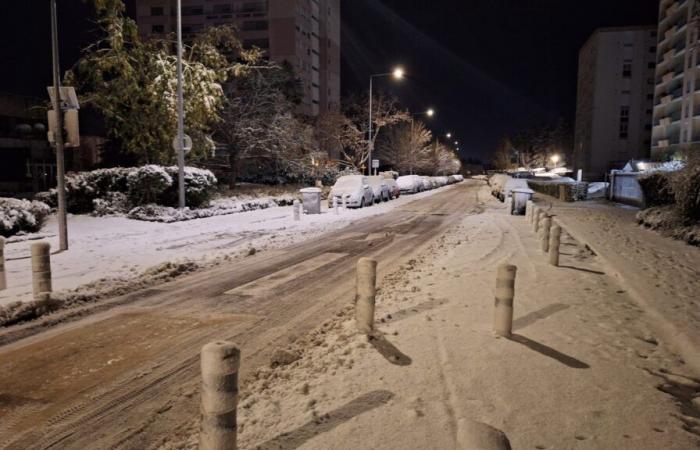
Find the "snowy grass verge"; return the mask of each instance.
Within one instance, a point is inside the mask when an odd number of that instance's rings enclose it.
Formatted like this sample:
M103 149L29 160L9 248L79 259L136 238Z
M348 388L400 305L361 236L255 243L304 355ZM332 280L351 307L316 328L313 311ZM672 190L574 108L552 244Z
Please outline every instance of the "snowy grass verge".
M651 229L659 232L663 235L676 239L681 240L691 245L700 246L700 224L687 224L687 220L682 217L675 206L671 205L652 207L639 212L636 217L639 224Z

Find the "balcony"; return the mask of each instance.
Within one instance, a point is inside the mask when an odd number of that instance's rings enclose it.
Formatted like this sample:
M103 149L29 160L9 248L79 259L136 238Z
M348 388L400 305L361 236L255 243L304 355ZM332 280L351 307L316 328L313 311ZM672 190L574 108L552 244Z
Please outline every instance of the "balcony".
M668 147L670 143L668 139L658 140L658 147L662 148L666 148Z
M666 84L673 80L673 79L676 75L677 74L673 71L669 71L671 72L668 72L662 76L662 83Z
M666 95L660 99L660 104L662 105L666 105L670 104L673 100L673 96L671 95Z
M669 117L664 117L666 118L662 118L659 122L659 125L665 127L670 125L671 123L671 118Z

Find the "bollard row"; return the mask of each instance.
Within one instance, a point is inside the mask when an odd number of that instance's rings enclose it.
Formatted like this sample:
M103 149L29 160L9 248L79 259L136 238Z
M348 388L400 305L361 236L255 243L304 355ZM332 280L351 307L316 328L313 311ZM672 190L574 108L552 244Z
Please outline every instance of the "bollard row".
M555 225L552 217L547 215L547 213L537 206L531 201L527 201L526 219L531 226L534 233L539 235L541 249L543 253L547 254L551 266L559 267L560 247L562 229L560 225Z

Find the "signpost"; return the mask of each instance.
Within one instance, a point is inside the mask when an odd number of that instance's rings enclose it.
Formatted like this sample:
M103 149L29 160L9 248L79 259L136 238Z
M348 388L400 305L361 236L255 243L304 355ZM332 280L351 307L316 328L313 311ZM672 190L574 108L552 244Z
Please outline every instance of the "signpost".
M372 159L371 164L371 168L374 169L375 175L376 175L377 170L379 167L379 160L377 159Z
M193 143L191 138L187 134L183 134L182 149L184 152L184 154L188 154L192 149ZM178 153L180 149L180 144L178 141L178 135L172 140L172 148Z

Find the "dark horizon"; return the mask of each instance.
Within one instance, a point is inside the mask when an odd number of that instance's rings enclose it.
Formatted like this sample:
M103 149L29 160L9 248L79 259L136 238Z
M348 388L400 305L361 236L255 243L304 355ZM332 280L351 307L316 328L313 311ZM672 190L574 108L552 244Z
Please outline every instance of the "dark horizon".
M390 91L411 111L417 112L433 106L437 111L436 117L427 123L440 136L449 130L460 140L463 156L487 159L500 138L523 127L564 119L573 124L576 100L577 60L579 49L596 28L610 26L633 26L655 24L657 17L658 0L619 0L612 5L602 0L574 3L546 0L536 2L517 0L474 1L469 4L447 0L416 1L394 0L347 0L342 3L342 88L344 94L366 90L369 74L390 70L395 64L402 64L409 77L399 84L384 80L378 82L378 88ZM3 52L6 66L15 69L3 71L0 91L43 97L51 80L51 67L49 5L41 8L24 3L7 5L0 39L7 44ZM89 43L96 27L91 16L92 7L79 0L59 4L59 23L62 71L68 69L78 58L81 50Z

